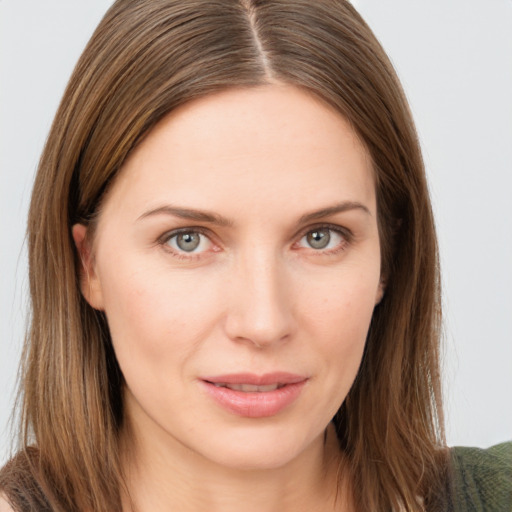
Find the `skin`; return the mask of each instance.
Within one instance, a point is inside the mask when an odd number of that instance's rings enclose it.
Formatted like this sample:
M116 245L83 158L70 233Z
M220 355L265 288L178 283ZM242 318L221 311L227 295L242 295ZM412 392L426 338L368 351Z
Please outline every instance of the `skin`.
M126 427L122 435L124 461L130 495L138 510L233 511L345 510L350 508L348 497L334 500L338 465L342 460L329 422L347 395L359 367L373 310L382 295L375 187L370 156L344 117L310 94L292 86L275 84L255 88L230 90L193 101L168 115L130 156L104 202L93 237L82 224L73 226L73 237L83 260L82 292L90 304L106 313L117 358L125 378ZM261 374L283 370L308 378L297 400L276 415L263 418L245 418L228 411L214 402L201 386L201 377L243 372ZM182 218L163 210L169 206L207 211L223 217L225 224ZM173 229L203 230L199 247L190 253L179 248ZM325 248L311 247L312 233L319 230L331 240ZM303 216L344 203L344 211L324 211L314 219Z
M14 510L10 505L7 500L7 499L3 493L1 494L0 495L0 512L14 512Z

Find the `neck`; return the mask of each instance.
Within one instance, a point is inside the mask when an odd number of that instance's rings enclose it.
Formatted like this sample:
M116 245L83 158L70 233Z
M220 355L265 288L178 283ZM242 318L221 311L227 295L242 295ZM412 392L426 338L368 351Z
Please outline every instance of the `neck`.
M278 468L252 469L227 467L206 459L163 432L148 431L148 425L131 425L124 429L121 439L123 463L129 498L126 494L123 499L123 511L135 512L179 510L185 512L221 511L226 512L238 511L255 512L348 511L346 485L339 478L341 455L332 425L328 428L325 435L317 439L293 460Z

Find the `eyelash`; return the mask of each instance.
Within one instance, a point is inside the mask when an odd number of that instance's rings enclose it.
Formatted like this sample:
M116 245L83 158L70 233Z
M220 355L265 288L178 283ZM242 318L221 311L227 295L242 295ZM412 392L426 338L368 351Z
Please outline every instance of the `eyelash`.
M326 250L310 248L314 253L321 255L333 256L345 250L350 244L353 238L353 234L349 229L341 227L337 225L327 224L322 224L309 227L300 233L298 242L295 242L294 245L300 242L307 235L316 231L327 230L335 233L342 237L342 241L337 247ZM187 227L170 231L161 236L157 241L166 251L171 253L175 258L186 260L194 260L203 257L203 253L195 253L183 251L184 252L177 251L168 245L170 240L178 235L188 233L199 234L207 238L211 241L208 230L200 227Z

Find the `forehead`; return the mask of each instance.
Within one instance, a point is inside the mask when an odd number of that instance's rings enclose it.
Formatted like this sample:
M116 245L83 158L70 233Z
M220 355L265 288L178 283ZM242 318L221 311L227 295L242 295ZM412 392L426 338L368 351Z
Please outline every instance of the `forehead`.
M113 188L113 195L120 201L129 197L132 206L150 208L166 201L191 204L208 209L251 209L254 214L275 206L308 209L342 200L351 200L368 203L369 210L374 210L375 191L371 161L364 146L346 119L311 93L289 85L272 85L259 87L228 90L193 101L172 112L153 129L126 162Z

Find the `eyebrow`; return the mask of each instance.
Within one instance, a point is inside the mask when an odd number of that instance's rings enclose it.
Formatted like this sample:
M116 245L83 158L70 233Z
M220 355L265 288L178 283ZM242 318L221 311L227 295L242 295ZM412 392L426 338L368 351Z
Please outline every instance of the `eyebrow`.
M344 201L337 204L308 213L300 217L299 222L301 224L326 217L352 210L360 210L366 214L371 216L370 210L363 204L359 202L351 201Z
M225 227L230 227L234 224L232 221L222 216L212 212L201 210L175 206L165 205L146 212L141 215L137 220L141 220L150 216L158 215L162 214L171 215L179 218L203 222Z
M184 219L197 221L225 227L231 227L235 224L233 221L213 212L170 205L165 205L148 211L139 216L137 220L140 220L152 216L164 214L173 216ZM361 203L352 201L344 201L337 204L307 213L301 216L299 220L299 224L303 224L315 220L352 210L359 210L371 216L371 212L366 206Z

